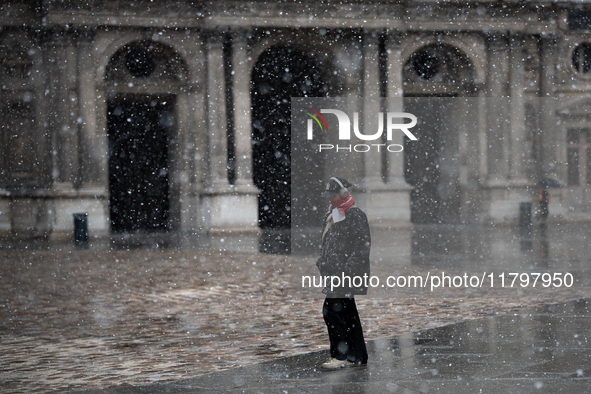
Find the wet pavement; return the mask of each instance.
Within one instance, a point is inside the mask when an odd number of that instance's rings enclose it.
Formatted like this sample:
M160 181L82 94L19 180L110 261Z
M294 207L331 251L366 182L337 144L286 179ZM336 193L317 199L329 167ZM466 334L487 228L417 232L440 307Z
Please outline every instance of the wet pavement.
M0 250L0 390L4 393L52 392L105 389L116 385L130 392L210 392L217 390L256 392L312 392L321 382L329 392L428 392L435 389L464 392L497 392L503 387L513 387L505 392L526 392L540 388L572 388L571 392L586 392L576 387L589 387L588 314L586 305L527 310L531 308L585 298L591 294L591 255L587 234L591 234L591 224L552 225L543 233L535 228L531 236L512 228L423 226L414 229L374 230L373 273L384 276L391 273L436 274L444 269L447 274L520 272L573 273L574 286L457 288L401 290L384 289L358 301L361 317L373 357L367 368L323 374L314 367L326 357L327 337L321 315L322 295L317 291L299 293L293 284L294 269L314 260L303 256L284 256L179 248L118 250L94 247L81 251L67 246L45 250Z
M166 384L148 385L140 387L122 387L104 390L86 391L87 394L176 393L324 393L352 394L371 393L425 393L438 392L459 394L468 393L585 393L591 392L591 301L581 300L563 304L547 306L504 315L467 321L447 326L368 342L369 360L367 366L330 371L323 370L318 366L328 358L328 352L324 351L295 356Z

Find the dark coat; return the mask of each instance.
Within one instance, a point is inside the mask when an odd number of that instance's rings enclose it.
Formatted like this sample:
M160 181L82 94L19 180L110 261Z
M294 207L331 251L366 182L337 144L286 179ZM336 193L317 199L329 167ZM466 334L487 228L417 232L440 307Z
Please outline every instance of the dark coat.
M365 213L357 207L352 207L347 210L345 219L332 225L325 234L322 244L321 252L317 265L322 276L337 276L341 279L343 275L351 277L351 287L349 287L349 281L345 279L345 286L331 291L330 279L323 292L332 297L343 297L357 295L365 295L367 291L367 284L369 283L371 238L369 226ZM366 275L360 286L354 286L353 281L354 276L364 277ZM325 219L324 228L329 223Z

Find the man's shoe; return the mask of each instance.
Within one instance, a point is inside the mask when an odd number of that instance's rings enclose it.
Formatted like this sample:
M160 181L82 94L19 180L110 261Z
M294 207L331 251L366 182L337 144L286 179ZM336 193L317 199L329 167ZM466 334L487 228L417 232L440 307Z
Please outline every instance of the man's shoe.
M339 360L335 358L331 358L326 362L324 363L320 366L324 369L336 369L348 367L355 366L355 364L347 360Z

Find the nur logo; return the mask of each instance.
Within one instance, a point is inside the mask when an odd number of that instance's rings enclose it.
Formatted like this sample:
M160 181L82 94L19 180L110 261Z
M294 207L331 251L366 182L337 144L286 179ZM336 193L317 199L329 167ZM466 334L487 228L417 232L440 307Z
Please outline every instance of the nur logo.
M336 116L338 121L338 138L342 141L351 140L351 128L356 138L363 141L372 141L381 140L384 130L384 122L386 126L386 139L392 141L394 131L398 130L403 132L412 142L418 139L408 130L417 125L417 118L413 114L402 112L378 112L378 124L377 131L372 134L363 134L359 128L359 112L353 112L353 123L352 128L350 118L345 112L335 109L320 109L320 112L308 107L304 107L303 112L310 117L307 122L307 139L312 141L314 132L314 122L318 125L321 131L328 131L328 126L326 121L322 114L331 114ZM386 146L386 144L358 144L358 145L342 147L336 146L336 151L343 150L362 152L366 152L372 149L371 146L375 146L379 152L381 147L385 146L389 152L399 152L403 149L402 145L397 144L393 144ZM335 148L333 144L319 144L320 151ZM405 118L411 121L408 123L404 122Z
M339 127L339 140L351 140L351 121L349 117L345 112L334 109L321 109L319 112L311 108L304 108L303 111L312 119L308 119L307 128L307 140L313 140L313 131L314 121L319 125L320 129L328 131L327 123L322 114L333 114L337 116ZM410 140L418 140L409 130L417 124L417 119L413 114L401 112L389 112L385 114L386 122L386 134L387 140L392 140L393 130L401 130ZM381 139L384 129L384 113L380 112L378 115L378 130L373 134L363 134L359 129L359 112L353 112L353 132L357 138L364 141L368 141ZM410 123L403 123L395 122L394 119L410 119Z

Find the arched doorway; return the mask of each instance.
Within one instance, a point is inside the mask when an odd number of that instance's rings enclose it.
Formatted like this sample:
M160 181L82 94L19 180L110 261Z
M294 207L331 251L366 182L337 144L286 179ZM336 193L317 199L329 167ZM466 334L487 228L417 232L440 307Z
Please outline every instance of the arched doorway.
M404 92L404 103L405 111L413 114L420 120L412 131L421 143L409 143L405 140L405 177L407 182L415 188L411 192L411 222L416 223L454 223L460 221L461 194L459 176L460 162L459 158L458 123L463 116L454 98L474 96L476 92L474 81L474 70L467 56L456 48L446 44L433 44L419 49L410 56L403 68Z
M109 186L110 228L112 233L149 233L173 230L175 226L174 206L176 197L171 186L171 172L174 167L172 149L177 132L176 111L177 93L183 79L183 67L181 59L172 49L161 44L147 40L134 42L123 47L114 54L107 67L105 77L107 96L107 127L109 150Z
M291 97L321 97L327 95L327 88L322 79L322 74L313 60L303 52L288 46L275 46L265 50L256 63L252 73L252 88L251 92L252 108L253 178L254 183L261 191L259 197L259 226L264 230L274 230L289 229L291 225L291 157ZM286 240L276 252L289 252L289 244Z

